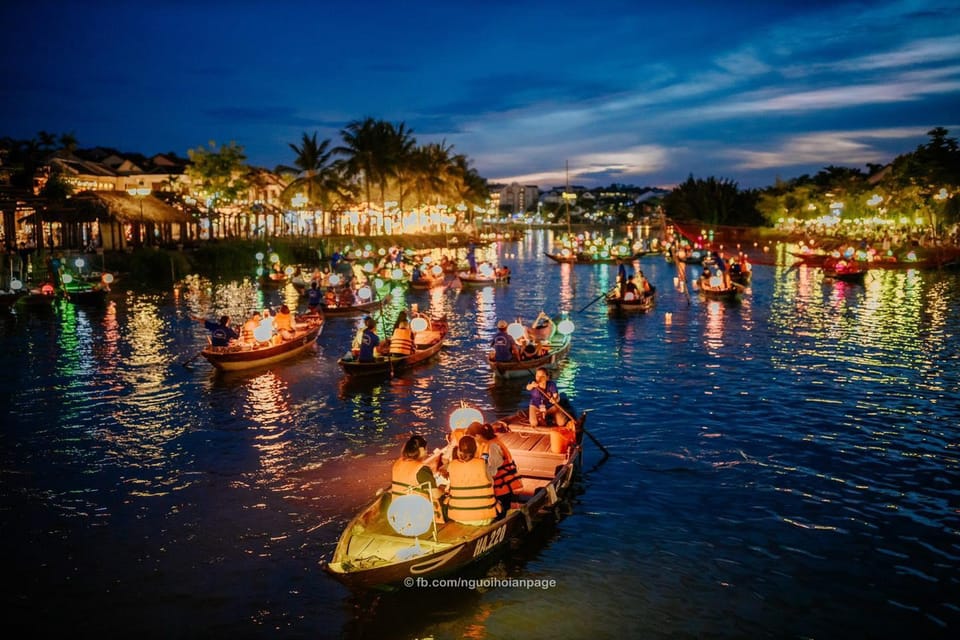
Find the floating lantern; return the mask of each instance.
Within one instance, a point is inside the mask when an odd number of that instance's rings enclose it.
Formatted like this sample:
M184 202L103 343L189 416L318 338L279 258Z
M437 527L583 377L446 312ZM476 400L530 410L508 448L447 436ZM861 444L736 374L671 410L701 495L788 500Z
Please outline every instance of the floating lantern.
M484 423L483 414L478 410L472 407L466 406L461 406L450 415L449 424L451 431L458 429L465 429L474 422Z
M410 327L412 331L417 332L425 331L428 328L429 324L425 318L421 317L415 317L410 323Z
M575 331L575 326L573 322L569 319L565 318L558 323L557 327L557 331L562 335L566 336L571 334Z
M666 312L664 317L665 321L665 324L671 324L672 322L672 312Z

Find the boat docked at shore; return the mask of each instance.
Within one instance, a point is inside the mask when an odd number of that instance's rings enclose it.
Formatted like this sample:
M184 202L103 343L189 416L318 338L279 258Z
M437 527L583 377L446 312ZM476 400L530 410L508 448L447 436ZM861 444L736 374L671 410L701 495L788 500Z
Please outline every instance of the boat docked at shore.
M511 323L507 330L520 346L521 360L498 361L494 359L492 351L487 354L487 361L491 369L497 377L506 379L525 378L532 377L538 368L556 369L569 352L574 325L568 318L555 323L547 317L548 322L538 325L539 318L529 330L518 322Z
M279 340L275 337L253 345L232 344L225 347L209 345L199 353L216 368L222 371L241 371L271 365L294 357L313 347L323 327L324 319L319 315L298 316L299 325L289 339Z
M534 531L546 517L552 516L554 508L568 493L579 465L585 414L581 414L570 428L530 427L526 415L522 412L493 424L497 438L509 449L523 485L503 517L487 525L476 526L450 521L436 523L434 507L429 498L414 492L394 497L386 487L346 525L331 558L323 568L338 581L357 592L427 585L429 579L461 573L482 566ZM435 470L441 463L438 452L423 463ZM451 430L456 423L451 415Z
M339 359L338 363L346 374L353 376L373 376L394 375L412 368L431 359L441 350L448 331L448 325L445 318L428 320L422 316L411 320L411 326L414 330L414 351L408 355L388 354L379 355L372 361L360 361L352 351ZM419 319L423 321L422 327L417 327ZM389 341L385 341L385 346L389 347Z

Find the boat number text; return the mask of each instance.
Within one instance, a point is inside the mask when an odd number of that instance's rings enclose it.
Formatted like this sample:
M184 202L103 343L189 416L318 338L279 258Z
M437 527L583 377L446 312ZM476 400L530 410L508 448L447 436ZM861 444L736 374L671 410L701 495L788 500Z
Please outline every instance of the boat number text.
M502 525L501 527L489 533L479 540L475 548L474 557L477 557L497 545L504 541L507 527Z

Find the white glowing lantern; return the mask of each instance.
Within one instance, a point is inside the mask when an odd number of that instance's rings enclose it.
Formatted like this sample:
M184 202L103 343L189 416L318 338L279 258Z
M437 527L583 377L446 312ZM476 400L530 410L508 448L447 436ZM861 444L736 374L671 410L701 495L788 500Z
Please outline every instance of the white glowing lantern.
M559 322L557 326L557 330L560 334L565 336L573 333L575 329L574 323L570 319L566 318Z
M256 269L256 273L258 277L262 276L264 274L264 270L261 266Z
M383 247L379 248L377 253L382 257L383 256L385 256L386 252L385 248L381 248Z
M70 284L73 280L73 278L71 274L67 273L62 275L62 280L64 284Z
M371 273L374 271L375 267L373 263L371 262L366 262L363 266L363 271L366 273Z
M362 257L363 255L363 251L360 249L356 249L354 252L355 257L358 259Z
M511 336L516 340L518 340L525 335L526 331L525 327L519 322L514 322L509 324L507 328L507 333Z
M336 274L332 274L329 278L329 284L332 286L337 286L340 284L341 280L340 276Z
M265 256L264 255L262 252L257 252L255 255L255 259L256 259L261 262L262 262Z
M284 269L284 273L289 277L292 276L295 271L294 267L290 266L288 266Z
M434 265L430 270L430 271L434 277L439 277L441 276L443 272L442 268L438 265Z
M21 281L15 278L10 281L10 286L11 290L16 291L21 289L23 285Z
M365 286L360 287L357 292L357 296L360 300L365 301L371 299L372 295L371 290L369 286L363 285Z
M384 285L384 279L378 277L374 279L374 287L378 290L382 289Z
M109 284L110 284L114 281L114 277L111 273L106 273L102 275L101 279L104 283Z
M410 327L412 331L417 332L425 331L429 325L426 319L422 317L415 317L410 323Z
M280 258L278 254L276 253L272 253L269 259L271 263L275 264L279 262Z
M404 276L404 271L400 268L394 268L391 273L391 278L395 280L401 280Z
M432 262L432 257L428 255L429 256L424 256L422 261L423 261L424 264L428 264Z
M78 269L82 269L85 265L85 261L82 257L78 257L75 261L75 265Z
M264 342L269 341L272 337L273 333L271 325L268 323L261 322L253 332L254 338L259 342Z
M635 294L631 291L629 291L624 294L624 300L627 301L633 301L635 298Z
M493 267L488 263L482 263L478 269L479 274L484 277L493 277Z
M561 252L562 257L568 257L572 254L571 253L570 249L566 248L563 248Z
M484 423L483 414L478 410L472 407L466 406L462 406L453 412L449 419L449 424L451 431L458 429L465 429L474 422Z

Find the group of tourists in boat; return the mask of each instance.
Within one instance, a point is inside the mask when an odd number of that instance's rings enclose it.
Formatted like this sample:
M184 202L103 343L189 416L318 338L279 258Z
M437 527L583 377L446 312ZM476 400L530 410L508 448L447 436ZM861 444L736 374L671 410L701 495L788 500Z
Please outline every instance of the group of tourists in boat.
M451 414L446 441L430 454L427 439L416 433L409 437L392 466L389 485L346 526L326 570L337 579L357 591L396 588L414 576L422 578L453 573L475 565L510 547L518 538L532 531L569 489L580 452L585 413L574 419L546 369L538 369L526 389L531 393L528 408L505 419L488 422L478 410L464 406Z
M503 378L516 378L530 376L538 367L556 368L569 351L574 325L569 319L564 318L556 322L542 310L529 326L525 326L519 319L511 323L502 319L497 322L497 331L490 343L491 348L487 356L488 363L496 376Z
M412 304L409 314L406 310L399 311L390 337L382 340L376 333L376 322L371 316L366 318L355 336L350 351L337 361L347 374L357 376L361 375L394 374L430 359L440 351L448 331L448 326L445 318L436 318L420 313L417 304Z

